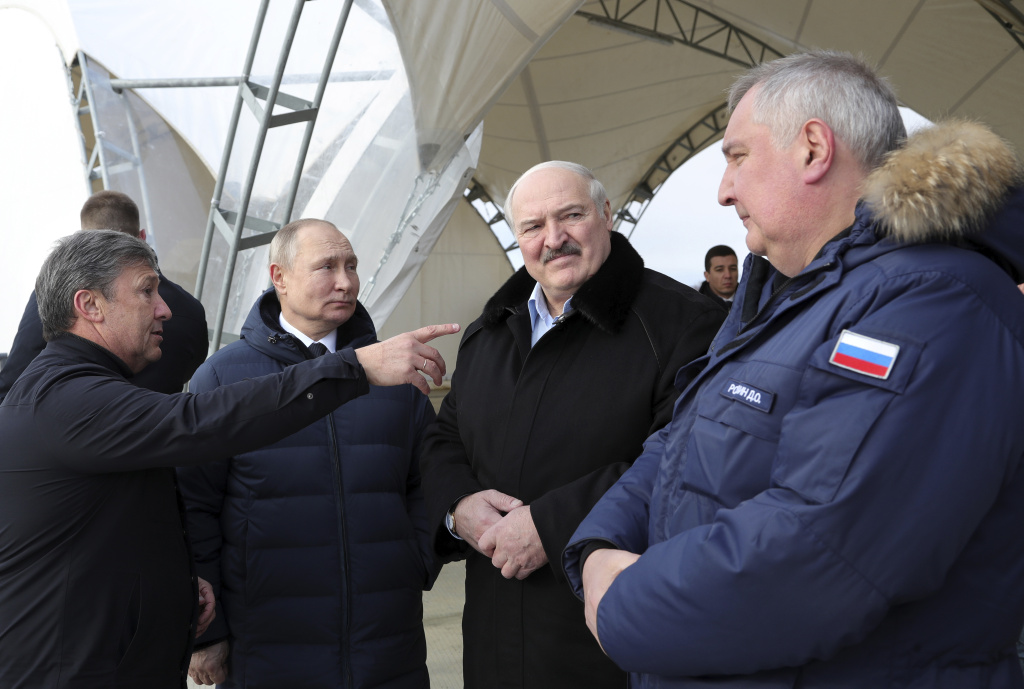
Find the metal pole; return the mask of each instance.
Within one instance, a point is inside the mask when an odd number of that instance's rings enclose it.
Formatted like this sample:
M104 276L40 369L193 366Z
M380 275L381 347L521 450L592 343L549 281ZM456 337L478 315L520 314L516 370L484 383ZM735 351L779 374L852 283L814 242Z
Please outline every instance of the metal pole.
M224 150L215 184L199 265L195 293L197 300L202 298L212 241L216 228L214 221L215 214L219 213L220 201L229 164L243 102L242 89L246 88L251 71L270 0L262 0L255 23L238 88L235 105L231 117L226 137Z
M152 234L153 230L152 218L144 169L141 157L141 153L133 110L126 94L122 92L119 96L124 108L132 146L132 152L135 159L135 167L138 178L140 190L140 200L145 223L142 227L147 230L147 238L154 251L158 249L156 236Z
M143 88L164 88L197 87L235 86L242 82L245 77L212 77L208 78L127 79L111 79L110 84L115 93L120 93L124 90L131 90Z
M101 177L104 189L110 189L104 149L101 132L98 126L98 114L90 79L88 73L87 59L83 51L79 51L78 56L87 98L89 104L95 142L95 147L94 151L98 154ZM90 168L87 172L87 179L91 179L92 171Z
M296 0L272 81L265 101L265 105L239 206L230 253L228 259L209 352L214 353L219 348L234 269L237 261L238 247L244 227L255 178L280 85L300 17L306 0Z
M295 167L284 206L284 218L286 223L290 221L297 192L312 136L325 90L349 15L353 0L346 0L341 12L336 29L329 47L327 57L318 84L312 105L317 114L313 119L309 120L306 124Z
M87 170L89 157L86 149L84 133L81 124L82 111L81 106L81 97L84 86L84 78L80 83L77 95L73 83L72 69L71 65L64 64L69 96L75 110L74 115L74 120L78 136L78 140L83 168ZM84 180L87 188L87 195L91 195L92 191L91 181L87 172ZM63 54L61 54L61 59L63 64Z

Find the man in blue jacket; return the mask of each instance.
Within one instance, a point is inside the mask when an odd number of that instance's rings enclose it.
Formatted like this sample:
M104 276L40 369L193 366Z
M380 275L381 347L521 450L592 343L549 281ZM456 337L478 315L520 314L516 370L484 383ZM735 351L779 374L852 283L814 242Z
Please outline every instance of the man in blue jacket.
M576 593L585 599L586 621L606 652L643 687L1020 687L1023 681L1013 646L1024 617L1024 475L1019 393L1024 387L1024 310L1016 285L1024 275L1024 210L1019 162L1003 141L981 126L958 122L919 132L907 144L891 88L860 61L846 54L815 52L760 65L738 80L730 94L731 117L722 145L728 165L719 190L719 202L735 207L747 230L748 257L735 303L693 383L680 395L670 424L647 440L643 454L582 523L564 553L563 563Z
M410 386L377 387L302 430L264 448L178 471L198 570L212 584L219 604L217 624L199 638L191 667L192 678L201 683L251 689L291 686L313 689L380 687L423 689L429 686L421 598L436 576L427 530L419 467L421 435L435 415L426 395ZM297 220L280 229L270 246L271 288L258 299L242 329L242 338L214 354L196 373L189 388L196 393L282 371L324 353L377 342L374 325L358 298L357 258L348 240L333 224L320 220Z

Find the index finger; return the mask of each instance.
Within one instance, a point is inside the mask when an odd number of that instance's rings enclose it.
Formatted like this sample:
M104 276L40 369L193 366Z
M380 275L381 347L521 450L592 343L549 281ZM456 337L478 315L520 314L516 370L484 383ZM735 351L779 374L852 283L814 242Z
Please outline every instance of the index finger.
M422 343L428 342L438 337L444 336L456 333L460 330L459 324L436 324L422 327L410 333L415 339Z

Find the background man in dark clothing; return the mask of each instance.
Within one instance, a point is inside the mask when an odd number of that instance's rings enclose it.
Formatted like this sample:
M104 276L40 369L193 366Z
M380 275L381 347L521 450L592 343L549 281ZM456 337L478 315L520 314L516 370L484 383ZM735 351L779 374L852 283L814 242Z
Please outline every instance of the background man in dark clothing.
M132 375L160 358L163 324L172 316L159 294L155 254L144 242L117 231L78 232L62 239L44 263L35 287L47 348L28 366L0 406L0 435L5 445L0 457L0 685L6 689L73 687L87 689L183 689L197 614L196 583L171 467L215 460L279 440L368 391L370 385L415 384L426 392L423 370L439 384L445 363L426 340L458 330L454 325L429 327L356 350L350 348L293 366L280 373L223 387L206 394L159 394L130 384Z
M557 161L532 168L511 189L504 212L520 244L525 264L488 302L481 317L466 329L452 386L425 444L423 471L435 548L444 559L467 558L464 622L464 683L469 688L624 687L625 675L604 656L587 631L579 603L574 600L555 564L575 527L604 492L629 466L645 438L667 421L685 375L677 378L679 368L704 353L726 313L690 288L643 267L643 261L624 237L612 231L612 213L602 185L586 167Z
M704 263L705 267L704 280L698 291L721 305L727 310L731 309L732 303L738 284L738 265L736 253L729 247L725 245L718 245L711 248L706 254Z
M138 373L132 380L138 386L164 393L180 392L207 355L208 337L204 306L183 288L164 277L159 271L159 294L175 316L164 327L161 358ZM87 199L80 212L81 230L107 229L122 232L146 241L146 230L141 228L138 208L131 198L120 192L106 190L98 192ZM0 402L21 374L45 346L35 293L33 291L25 309L5 365L0 371Z
M422 590L430 587L436 573L429 545L418 458L424 429L435 417L427 396L409 386L371 387L369 393L346 404L302 430L270 446L204 465L177 469L199 573L213 583L219 610L215 624L198 641L189 672L198 683L253 689L293 686L305 689L335 689L346 686L424 689L429 686L422 616ZM242 329L242 338L217 352L196 373L189 390L199 393L242 380L278 372L317 355L377 341L373 322L358 300L357 258L348 240L333 224L319 220L298 220L280 229L270 246L270 276L274 286L258 299Z

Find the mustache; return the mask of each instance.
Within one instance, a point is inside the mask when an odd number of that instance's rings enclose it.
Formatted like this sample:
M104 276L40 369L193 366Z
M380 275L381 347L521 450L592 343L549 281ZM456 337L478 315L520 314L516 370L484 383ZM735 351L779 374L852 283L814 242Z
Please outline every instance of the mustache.
M581 255L582 251L580 247L576 244L571 242L566 242L560 247L553 249L548 249L542 254L541 261L545 264L550 261L563 256Z

